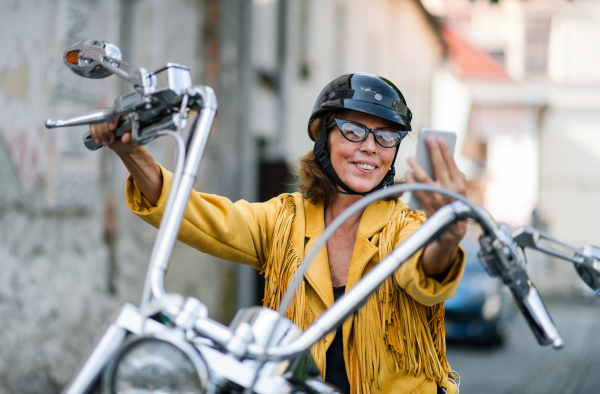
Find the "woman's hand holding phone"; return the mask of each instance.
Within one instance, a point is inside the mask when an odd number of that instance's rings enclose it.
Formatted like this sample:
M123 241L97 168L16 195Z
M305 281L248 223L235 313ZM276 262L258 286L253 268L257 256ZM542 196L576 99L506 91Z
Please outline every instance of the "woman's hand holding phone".
M453 157L453 152L457 134L430 130L420 130L417 151L417 158L409 158L408 163L413 172L408 172L405 177L407 182L419 182L439 185L466 196L466 176L457 167ZM462 220L456 223L434 243L427 246L422 257L423 269L427 275L440 275L445 273L456 256L458 245L466 232L466 221ZM434 214L437 210L453 201L452 199L439 193L419 192L413 192L409 204L411 208L424 210L428 217ZM420 207L416 208L413 204L416 202L420 203Z

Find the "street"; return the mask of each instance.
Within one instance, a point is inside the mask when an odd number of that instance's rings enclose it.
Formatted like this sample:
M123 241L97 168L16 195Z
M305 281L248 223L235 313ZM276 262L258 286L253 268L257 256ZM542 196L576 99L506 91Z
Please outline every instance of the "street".
M448 343L448 359L452 368L461 375L460 393L465 394L481 393L490 394L536 394L540 393L583 394L600 393L600 303L596 300L589 301L575 300L560 300L552 301L544 300L549 311L565 343L565 347L559 351L539 346L523 317L517 312L510 325L510 336L501 347L493 348L485 348L464 344Z

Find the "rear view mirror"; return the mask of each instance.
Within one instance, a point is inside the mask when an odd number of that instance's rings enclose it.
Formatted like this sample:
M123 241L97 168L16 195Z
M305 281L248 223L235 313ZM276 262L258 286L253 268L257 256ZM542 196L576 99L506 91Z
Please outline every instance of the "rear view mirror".
M102 63L111 65L118 68L122 57L120 49L116 46L105 41L92 40L88 39L79 42L66 49L63 55L63 60L65 64L71 71L80 76L93 79L99 79L107 77L114 73L107 68Z

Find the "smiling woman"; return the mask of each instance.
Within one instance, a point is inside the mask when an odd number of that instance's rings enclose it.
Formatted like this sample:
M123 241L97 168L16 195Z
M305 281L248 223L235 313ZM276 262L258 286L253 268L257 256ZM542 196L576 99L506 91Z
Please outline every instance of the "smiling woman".
M411 129L411 113L401 92L387 79L367 73L341 75L325 87L318 97L309 120L309 135L315 143L314 150L300 160L299 192L282 194L264 203L233 202L226 198L199 192L192 192L178 239L202 251L223 259L251 266L265 273L264 306L277 309L306 252L330 223L344 210L366 194L395 182L394 164L401 140ZM335 332L329 333L310 349L314 360L326 381L348 393L435 393L443 389L455 394L456 388L449 378L450 369L445 354L443 302L454 294L463 270L464 254L458 245L465 231L465 225L459 222L435 242L415 254L352 316ZM410 235L432 214L451 200L438 195L424 195L419 197L425 212L413 210L396 198L374 204L355 214L340 227L311 265L288 310L287 316L302 329L306 329L341 296ZM172 174L157 164L143 147L134 145L129 132L119 140L115 139L116 119L109 123L90 126L90 133L95 142L108 146L117 153L131 173L127 186L127 198L130 209L155 227L160 223L173 179ZM461 194L465 192L464 175L458 171L448 147L435 141L430 141L429 147L438 183ZM417 164L409 162L415 175L407 175L407 181L434 182Z
M334 335L329 335L324 339L327 356L325 371L326 380L352 392L382 391L387 392L411 392L419 386L425 392L435 393L437 385L453 390L447 376L449 367L446 361L442 332L438 331L443 325L443 300L452 294L457 285L464 257L457 244L465 233L464 224L459 224L435 245L431 245L414 258L415 266L400 269L396 279L387 284L389 291L371 299L367 306ZM401 140L410 132L412 115L401 92L387 79L369 73L354 73L340 76L327 85L318 96L309 123L308 134L315 143L314 150L300 159L299 188L305 198L322 209L325 227L351 204L368 193L396 182L394 165ZM335 233L327 243L327 259L323 272L332 282L320 284L325 287L333 287L334 296L352 286L378 259L364 256L360 246L365 238L371 237L368 245L379 248L379 258L386 256L386 246L396 246L426 219L421 212L410 210L399 198L380 203L381 212L366 210L357 214ZM445 186L464 193L464 175L459 172L446 146L430 140L429 148L436 161L436 174ZM428 196L424 206L427 214L431 214L448 202L437 196ZM408 178L412 181L433 182L416 163L409 163L415 172ZM423 287L408 285L407 278L423 278ZM393 374L394 369L414 373L416 377L412 384L405 373ZM374 230L367 225L374 220L382 223ZM384 364L386 359L392 362L390 371ZM384 322L383 330L378 329L378 319ZM408 327L420 327L420 335ZM315 350L315 359L319 362L319 355ZM323 309L330 305L326 301Z

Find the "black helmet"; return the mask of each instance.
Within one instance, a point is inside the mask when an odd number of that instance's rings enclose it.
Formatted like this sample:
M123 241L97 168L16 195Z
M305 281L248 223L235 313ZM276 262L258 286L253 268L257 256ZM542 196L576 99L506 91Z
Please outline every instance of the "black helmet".
M361 72L342 75L326 85L319 95L314 105L309 121L323 113L332 110L349 109L373 115L393 122L402 129L411 130L412 113L407 106L405 98L397 87L391 82L383 77L368 73Z
M332 110L338 110L349 109L376 116L392 122L401 129L411 130L412 113L407 106L405 98L397 87L387 79L370 73L359 72L340 76L325 86L319 95L314 105L309 121L309 137L314 141L310 133L310 124L313 119L319 116L325 117L325 113ZM323 118L319 140L315 142L313 152L322 167L331 178L349 194L367 194L354 192L340 180L335 171L325 148L327 139L326 122ZM374 190L393 184L395 176L394 162L397 156L393 157L392 167L382 181Z

